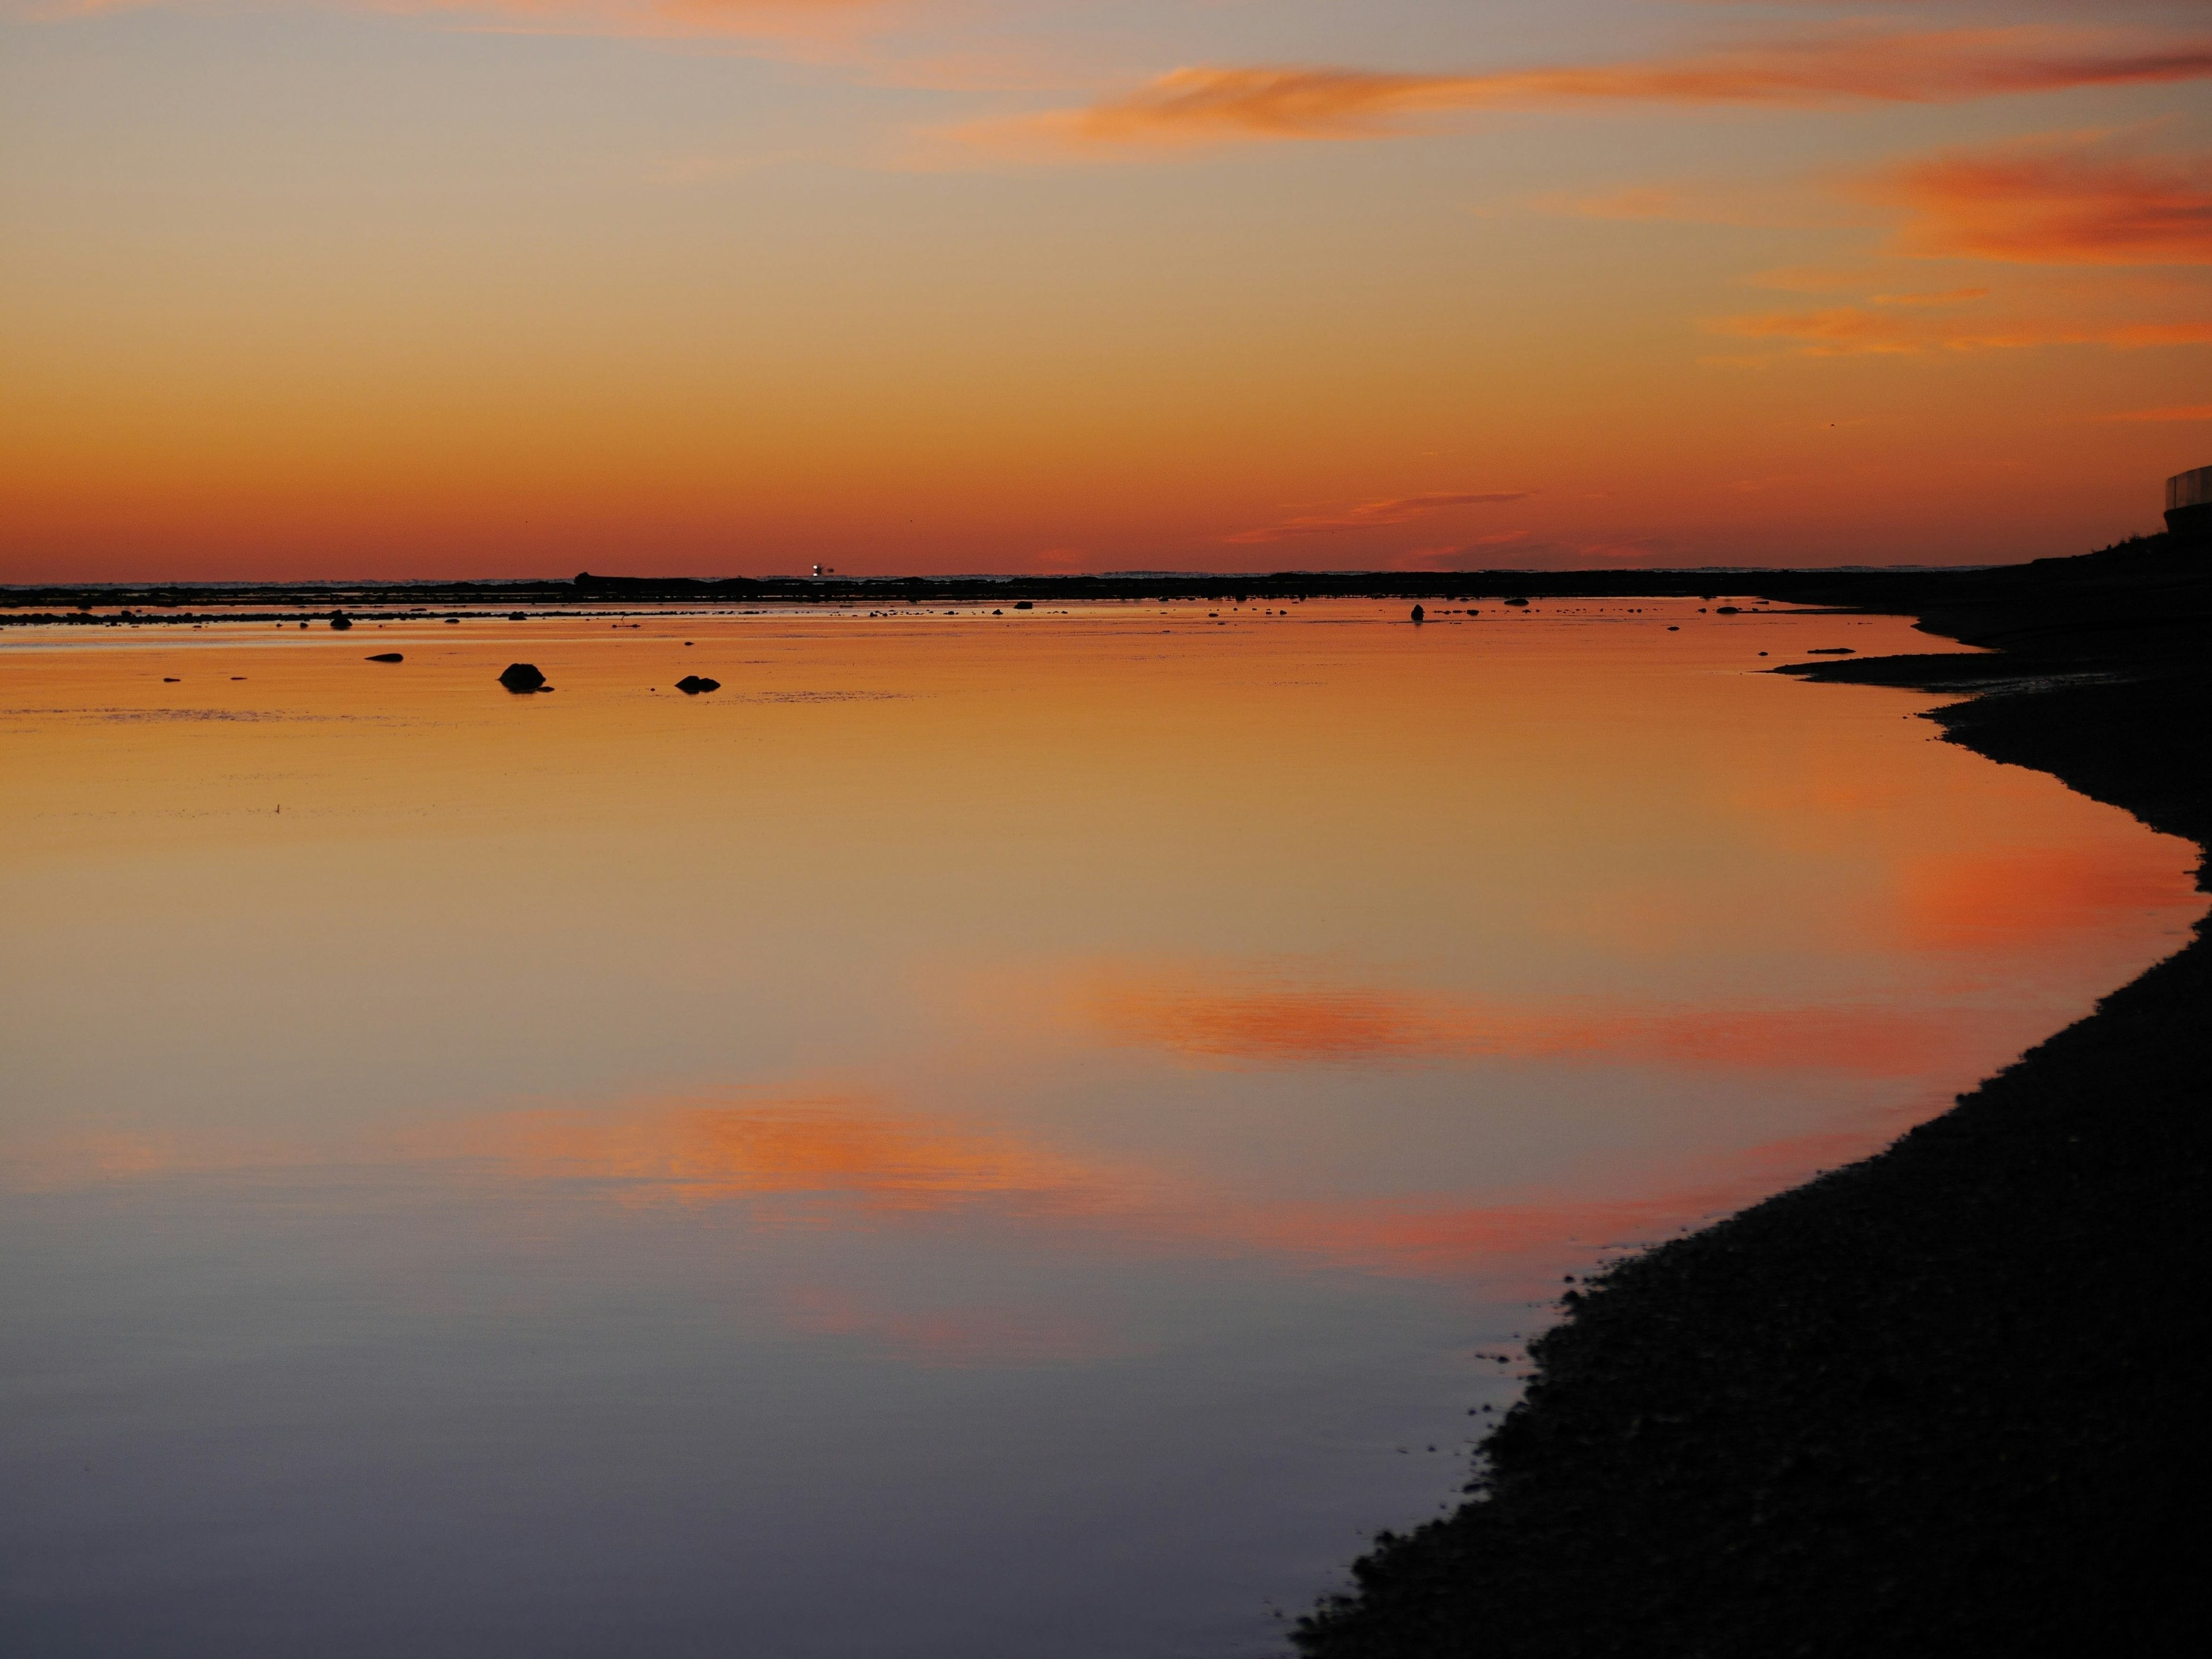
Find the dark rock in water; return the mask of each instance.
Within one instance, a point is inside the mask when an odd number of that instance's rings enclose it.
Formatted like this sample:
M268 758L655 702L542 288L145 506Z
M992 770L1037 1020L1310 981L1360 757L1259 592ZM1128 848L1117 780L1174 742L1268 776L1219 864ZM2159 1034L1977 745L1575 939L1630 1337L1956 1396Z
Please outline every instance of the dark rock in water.
M527 620L527 614L521 611L510 612L507 619L510 621L518 621Z
M688 675L676 684L676 689L688 695L696 695L705 692L710 692L720 689L720 682L711 678L693 675Z
M1423 605L1417 603L1411 608L1410 620L1416 624L1425 622L1425 612Z
M176 677L164 677L163 683L171 684L180 683L180 679Z
M500 683L512 692L527 693L535 691L545 687L545 678L535 665L525 663L515 663L510 665L499 677Z
M332 613L328 624L333 630L342 630L349 629L353 625L351 619L341 612Z
M1851 647L1816 647L1809 650L1808 654L1855 654L1855 649Z
M1522 597L1511 597L1504 600L1504 604L1510 606L1523 607L1528 605L1528 600Z
M1735 615L1741 614L1741 607L1731 605L1723 605L1716 608L1713 613L1717 615Z
M370 655L365 659L373 662L398 663L404 660L404 654L396 651Z
M1018 610L1029 610L1033 609L1033 602L1027 600L1021 600L1015 603L1014 609Z

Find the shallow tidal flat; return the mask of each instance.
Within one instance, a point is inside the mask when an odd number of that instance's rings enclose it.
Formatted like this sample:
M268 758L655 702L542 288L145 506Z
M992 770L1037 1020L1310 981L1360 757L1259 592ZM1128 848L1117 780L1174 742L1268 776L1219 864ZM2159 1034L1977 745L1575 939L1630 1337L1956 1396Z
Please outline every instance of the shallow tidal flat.
M1903 619L1702 611L1691 600L1460 606L1416 629L1398 605L1104 605L1060 613L778 613L107 630L21 629L0 641L0 902L6 907L0 1108L0 1620L40 1653L604 1653L1104 1659L1262 1655L1375 1530L1447 1505L1566 1276L1876 1147L2177 946L2200 912L2192 848L2033 774L1932 740L1928 694L1760 674L1820 650L1926 651ZM497 674L535 662L555 692L511 696Z

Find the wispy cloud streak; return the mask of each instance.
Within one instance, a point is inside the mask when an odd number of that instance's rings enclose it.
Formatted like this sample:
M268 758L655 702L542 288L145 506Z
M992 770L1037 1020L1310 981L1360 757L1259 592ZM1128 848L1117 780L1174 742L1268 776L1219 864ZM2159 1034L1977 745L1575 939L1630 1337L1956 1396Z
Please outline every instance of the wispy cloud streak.
M1903 307L1946 307L1971 302L1989 297L1990 289L1980 287L1969 287L1939 292L1911 292L1878 294L1872 296L1871 302L1877 305Z
M1355 505L1339 513L1293 516L1273 525L1239 531L1221 538L1230 544L1263 544L1297 537L1342 532L1402 524L1449 508L1509 503L1530 498L1534 491L1518 490L1471 493L1436 492L1377 500Z
M1738 337L1789 343L1802 355L1814 356L1916 356L2021 349L2061 344L2099 344L2125 351L2161 346L2212 344L2212 322L2126 322L2033 318L1985 322L1952 318L1916 317L1844 306L1813 311L1747 314L1715 319L1705 325L1712 331Z
M1925 257L1960 257L2020 263L2084 264L2212 264L2212 157L2140 155L2102 135L2067 135L2033 139L1991 149L1949 152L1896 167L1869 182L1869 193L1905 208L1911 216L1896 237L1896 252Z
M1130 93L1087 106L969 129L969 137L1006 143L1025 140L1067 147L1182 146L1232 142L1369 138L1400 133L1438 113L1616 103L1826 106L1863 102L1940 102L2088 86L2181 81L2212 76L2212 38L2147 42L2098 32L2024 27L1912 33L1830 32L1791 40L1650 60L1476 73L1391 73L1337 66L1195 66L1179 68Z
M2118 412L2094 417L2102 422L2124 423L2171 423L2212 422L2212 404L2193 405L2169 406Z
M1901 161L1849 186L1857 195L1903 210L1888 249L1894 255L2063 266L2212 265L2212 155L2145 153L2129 136L2091 132L2044 135L1977 149L1956 149ZM1990 307L1986 286L1873 294L1863 303L1740 314L1708 320L1711 332L1787 344L1799 355L1829 357L1970 353L2068 344L2096 344L2120 349L2212 344L2212 321L2196 316L2143 317L2112 278L2075 279L2053 304ZM1832 284L1782 273L1768 273L1767 284L1815 290ZM2154 410L2142 419L2191 418Z

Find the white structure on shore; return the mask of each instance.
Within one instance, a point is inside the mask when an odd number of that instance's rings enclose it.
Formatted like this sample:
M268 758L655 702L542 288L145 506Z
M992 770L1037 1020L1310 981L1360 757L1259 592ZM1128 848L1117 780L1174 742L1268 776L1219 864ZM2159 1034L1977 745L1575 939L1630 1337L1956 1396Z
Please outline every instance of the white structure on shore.
M2212 465L2179 473L2166 478L2164 516L2168 531L2177 540L2212 538Z

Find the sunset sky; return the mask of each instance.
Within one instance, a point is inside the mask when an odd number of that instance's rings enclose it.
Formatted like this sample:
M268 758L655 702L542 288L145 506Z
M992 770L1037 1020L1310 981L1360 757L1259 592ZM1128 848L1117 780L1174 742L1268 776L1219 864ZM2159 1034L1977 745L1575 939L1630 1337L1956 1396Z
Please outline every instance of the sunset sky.
M818 560L854 573L1981 562L2079 551L2157 525L2164 475L2212 461L2212 3L1908 0L1886 6L1680 0L200 0L145 4L0 0L0 580L793 573Z

